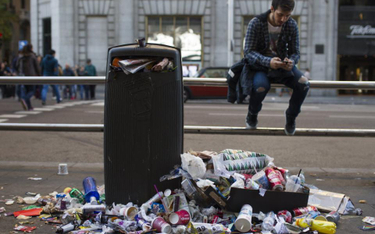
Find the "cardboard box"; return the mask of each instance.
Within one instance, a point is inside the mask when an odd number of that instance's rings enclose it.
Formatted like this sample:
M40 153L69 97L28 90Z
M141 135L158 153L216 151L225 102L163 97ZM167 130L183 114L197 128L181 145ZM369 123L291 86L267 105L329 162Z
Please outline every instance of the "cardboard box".
M271 211L277 212L281 210L287 210L291 211L296 208L301 207L306 207L308 203L309 194L307 193L287 192L283 192L267 190L263 196L259 195L259 190L232 188L230 194L230 196L227 202L226 210L234 212L239 212L244 204L248 204L252 206L254 214L261 211L264 213Z

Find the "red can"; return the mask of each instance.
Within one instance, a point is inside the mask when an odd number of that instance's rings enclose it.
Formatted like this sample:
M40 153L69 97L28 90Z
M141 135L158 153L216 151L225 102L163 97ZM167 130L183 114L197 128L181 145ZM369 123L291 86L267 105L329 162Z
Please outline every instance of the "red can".
M266 168L265 171L267 177L269 181L271 189L277 191L281 191L283 190L283 186L279 176L273 168Z
M291 223L292 223L292 214L287 210L282 210L278 212L277 215L278 217L282 217L286 222Z
M316 211L317 213L318 209L314 206L308 206L306 207L302 207L294 209L293 210L294 216L297 217L295 216L300 216L304 214L306 214L311 211Z

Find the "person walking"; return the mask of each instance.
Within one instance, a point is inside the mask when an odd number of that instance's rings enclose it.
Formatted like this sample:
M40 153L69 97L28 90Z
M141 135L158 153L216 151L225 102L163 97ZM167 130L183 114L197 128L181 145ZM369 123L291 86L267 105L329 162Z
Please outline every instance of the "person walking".
M84 98L84 92L86 96L86 100L90 99L89 98L89 93L88 91L86 92L86 86L88 85L81 85L83 84L79 85L78 86L80 90L80 99L83 100ZM80 66L76 65L76 72L78 76L87 76L87 72L86 72L84 67L82 66ZM87 88L88 90L88 86Z
M91 59L87 59L85 69L86 73L87 71L87 76L95 76L97 75L95 66L91 63ZM88 87L89 89L86 88L86 100L88 97L87 92L91 93L90 94L90 99L93 100L95 99L95 93L96 85L88 85Z
M96 76L96 69L94 65L92 64L91 63L91 59L87 59L86 63L85 70L86 71L88 76ZM96 85L88 85L90 93L90 99L93 100L95 99L95 91ZM86 94L86 98L87 100L87 96Z
M43 58L42 62L42 66L43 76L58 76L58 62L56 58L55 57L56 51L52 50ZM43 85L42 94L41 93L42 101L42 105L46 104L47 93L48 91L49 85ZM55 93L56 97L56 102L59 103L61 102L60 95L58 88L58 85L51 85L52 88Z
M75 85L66 85L64 91L64 98L66 99L70 98L68 99L74 100L76 97L76 92ZM64 69L63 72L63 76L75 76L75 72L72 69L69 64L66 64Z
M289 106L285 112L286 122L284 129L286 135L294 135L296 126L295 119L301 111L301 107L308 92L309 88L309 81L295 66L298 62L300 56L298 23L290 17L295 5L295 0L272 0L272 4L269 10L260 15L253 18L249 23L245 39L244 56L248 62L247 69L252 70L246 78L248 86L247 91L250 96L248 112L246 119L246 127L249 129L256 129L258 122L258 114L261 110L262 106L262 102L270 89L270 83L280 83L285 85L293 90L289 103Z
M34 52L33 51L33 46L30 44L28 44L23 47L22 51L21 56L17 61L16 68L17 71L19 76L40 76L41 73L37 58ZM33 110L33 108L31 104L31 97L34 95L35 91L35 85L21 85L20 88L20 100L21 104L25 110Z

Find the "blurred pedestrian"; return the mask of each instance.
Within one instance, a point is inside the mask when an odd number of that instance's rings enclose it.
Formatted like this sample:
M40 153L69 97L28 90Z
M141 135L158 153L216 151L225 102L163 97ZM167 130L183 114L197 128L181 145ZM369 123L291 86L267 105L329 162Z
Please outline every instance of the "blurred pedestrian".
M13 85L0 85L2 96L2 98L10 98L15 96L15 86ZM0 60L0 76L12 76L12 74L11 70L8 66L6 61L1 62Z
M56 58L55 57L56 51L52 50L43 58L42 63L43 76L58 76L58 71L59 73L58 66L58 62ZM49 85L43 85L42 94L42 105L46 104L47 93L48 91ZM59 103L61 102L60 95L58 88L58 85L51 85L52 88L55 93L56 97L56 102Z
M76 98L76 94L75 85L65 85L64 94L64 98L66 99L70 98L68 99L74 100ZM66 64L64 69L63 72L63 76L75 76L75 72L72 70L69 64Z
M78 85L80 93L80 99L83 100L84 98L84 92L86 95L86 99L89 99L89 92L86 93L86 91L85 86L87 85ZM84 67L82 66L80 66L76 65L76 69L78 77L79 76L87 76L87 72L86 72ZM87 89L89 89L88 86Z
M30 44L28 44L23 47L21 55L17 62L16 69L18 73L19 76L39 76L41 73L37 58L34 52L33 51L33 46ZM25 110L33 110L33 108L31 104L31 97L34 95L35 91L35 85L21 85L20 101L22 105Z
M40 99L41 101L41 94L43 87L43 85L36 85L35 88L35 92L34 96L36 99ZM43 57L41 55L37 55L37 59L39 67L40 67L41 73L41 74L43 73L41 64L42 64Z
M96 76L97 74L95 66L91 63L91 59L87 59L85 69L86 73L87 71L87 76ZM90 94L90 99L93 100L95 99L95 93L96 85L89 85L89 90L86 89L86 93L89 92ZM86 94L86 100L87 98L88 94L87 96Z

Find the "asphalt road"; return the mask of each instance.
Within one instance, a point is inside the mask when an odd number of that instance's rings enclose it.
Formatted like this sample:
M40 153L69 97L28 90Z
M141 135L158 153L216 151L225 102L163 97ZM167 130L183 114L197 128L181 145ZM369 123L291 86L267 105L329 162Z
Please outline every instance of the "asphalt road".
M351 197L355 205L363 210L365 216L375 216L375 149L374 138L358 137L302 137L272 136L216 135L184 134L184 150L209 150L220 151L227 148L248 150L267 154L275 159L275 164L288 169L294 174L301 168L305 171L307 182L325 190L344 193ZM9 198L15 195L25 196L25 192L33 191L45 194L54 191L61 191L67 186L81 187L82 179L87 176L94 176L100 184L104 183L103 170L103 133L47 132L0 131L0 200ZM103 95L99 93L98 100L88 102L77 100L56 104L51 98L46 106L42 107L39 100L33 100L35 108L33 112L23 112L19 103L12 99L0 100L0 122L9 123L77 123L94 124L103 123L104 113ZM349 98L327 102L322 98L318 101L306 101L297 120L297 127L312 128L347 128L370 129L375 127L375 102L355 102ZM231 105L222 100L192 100L184 105L185 125L243 126L246 115L247 105ZM287 107L287 97L280 98L275 96L267 99L259 116L259 127L283 127L285 123L284 111ZM362 225L361 217L345 216L341 221L337 233L361 233L358 227ZM17 221L8 217L0 216L0 233L8 233ZM56 176L58 163L68 163L69 176ZM52 227L37 221L38 233L51 233ZM43 181L29 181L27 177L42 177ZM358 200L366 200L366 204L359 204ZM5 207L14 211L20 207ZM4 206L0 201L0 207Z

